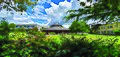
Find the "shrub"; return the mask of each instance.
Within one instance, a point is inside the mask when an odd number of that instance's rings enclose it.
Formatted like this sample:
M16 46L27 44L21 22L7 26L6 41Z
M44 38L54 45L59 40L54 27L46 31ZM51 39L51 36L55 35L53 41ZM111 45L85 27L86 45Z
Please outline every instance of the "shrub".
M39 33L35 35L27 34L24 32L18 32L20 33L15 32L14 33L10 33L9 36L9 40L10 38L9 44L4 44L2 47L2 49L6 50L3 52L2 53L0 56L4 56L17 57L15 56L19 57L23 57L30 56L37 57L43 54L42 53L42 51L44 55L45 51L44 47L45 48L44 46L44 42L42 42L44 38L41 37L43 37L42 32L38 32L40 33L36 32Z
M57 33L53 32L48 33L51 35L55 35Z
M114 32L116 35L120 35L120 30L114 30Z
M4 48L4 52L2 52L1 56L2 56L6 57L4 56L17 57L44 57L42 56L47 57L81 57L79 56L88 57L113 57L117 56L119 57L120 52L119 47L119 45L116 45L116 43L118 39L114 38L105 39L99 38L95 40L90 41L86 39L86 37L79 38L75 38L74 35L70 37L66 37L62 33L60 37L52 37L48 36L46 37L42 36L44 37L40 36L45 34L41 32L35 32L32 34L28 34L24 33L20 35L23 36L24 35L23 39L21 36L21 38L16 37L18 35L14 35L17 33L11 34L12 35L13 35L17 38L19 39L14 40L14 39L10 39L9 43L8 44L4 44L2 47L3 50ZM17 34L19 35L21 34ZM12 38L12 36L10 37Z
M119 56L120 52L119 54L118 46L117 48L113 45L115 45L115 42L117 42L117 39L114 39L110 38L112 39L108 39L102 40L101 38L96 40L94 40L90 42L87 42L89 41L85 39L85 37L77 39L74 38L71 38L71 40L68 38L67 37L65 42L64 42L62 47L61 50L58 51L57 54L58 57L77 57L81 56L86 57L112 57Z
M23 27L21 28L17 28L16 27L15 32L25 32L27 30Z
M1 20L3 21L0 21L0 56L2 51L3 52L4 51L1 47L5 44L9 43L8 36L8 35L10 31L9 27L7 26L9 25L8 22L5 21L5 20Z
M28 30L27 33L31 35L37 36L39 38L45 38L45 32L37 31L32 30Z

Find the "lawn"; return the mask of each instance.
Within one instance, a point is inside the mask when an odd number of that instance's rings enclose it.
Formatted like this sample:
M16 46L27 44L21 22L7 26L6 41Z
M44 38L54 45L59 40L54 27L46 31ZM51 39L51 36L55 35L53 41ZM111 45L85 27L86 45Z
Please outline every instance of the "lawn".
M89 39L90 38L94 39L99 38L104 38L102 39L111 38L120 38L120 36L110 35L103 35L91 34L83 34L85 35L77 34L64 34L65 37L71 37L72 35L76 38L78 38L85 37ZM60 36L60 34L55 34L57 35L46 35L49 37L59 38Z
M91 42L91 40L95 40L99 38L102 38L103 40L107 39L111 39L114 38L112 39L117 38L118 40L117 44L120 44L120 36L112 35L104 35L92 34L83 34L85 35L77 34L64 34L65 37L70 38L73 36L75 37L73 38L79 38L86 37L87 40L88 38ZM59 34L55 34L57 35L47 35L47 37L52 38L60 38L62 36Z

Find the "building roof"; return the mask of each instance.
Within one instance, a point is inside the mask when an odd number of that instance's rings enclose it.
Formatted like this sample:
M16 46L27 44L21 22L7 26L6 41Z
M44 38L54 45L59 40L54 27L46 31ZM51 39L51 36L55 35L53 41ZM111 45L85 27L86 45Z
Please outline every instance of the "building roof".
M59 23L55 23L50 26L51 27L61 27L63 26Z
M57 23L54 23L54 24L50 26L51 27L44 30L70 30L68 28L64 28L61 24Z
M69 29L62 27L53 27L45 29L46 30L69 30Z

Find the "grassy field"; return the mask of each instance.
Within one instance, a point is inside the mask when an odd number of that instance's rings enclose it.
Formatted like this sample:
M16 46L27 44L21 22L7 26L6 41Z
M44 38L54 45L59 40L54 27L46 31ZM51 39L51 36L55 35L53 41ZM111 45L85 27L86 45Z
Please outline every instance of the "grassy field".
M105 39L114 39L114 38L117 38L118 39L118 42L117 43L120 44L120 36L115 36L115 35L96 35L96 34L84 34L84 35L81 35L81 34L63 34L64 37L71 38L72 36L74 36L74 38L83 38L83 37L86 37L86 39L88 39L90 41L98 39L98 38L102 38L104 41ZM17 33L15 32L14 33L10 33L9 37L11 38L12 40L16 40L20 38L25 38L26 36L29 36L25 32L19 32L19 33L18 32ZM55 34L55 35L46 35L46 38L54 38L55 39L55 38L60 38L61 36L60 34ZM15 33L15 34L14 33Z
M72 37L72 35L75 37L73 38L81 38L85 37L91 41L92 40L99 39L97 38L102 38L103 40L108 39L113 39L117 38L118 40L117 44L120 44L120 36L110 35L103 35L91 34L85 34L83 35L79 34L64 34L64 36L68 38ZM47 37L54 38L60 38L62 36L58 34L59 35L47 35Z
M83 34L85 35L77 34L64 34L65 37L71 37L72 35L76 38L80 38L83 37L95 39L98 38L120 38L120 36L110 35L102 35L90 34ZM60 35L58 34L54 35L46 35L48 36L58 38L56 37L60 37Z

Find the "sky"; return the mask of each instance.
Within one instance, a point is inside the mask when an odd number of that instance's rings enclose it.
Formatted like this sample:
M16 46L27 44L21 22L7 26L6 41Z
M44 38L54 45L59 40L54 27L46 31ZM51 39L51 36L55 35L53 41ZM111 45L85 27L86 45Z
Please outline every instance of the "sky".
M68 14L65 13L69 10L74 10L80 8L79 2L76 0L38 0L38 1L37 5L33 7L34 8L28 7L28 9L26 11L22 12L17 12L13 10L14 11L7 11L4 9L0 11L0 18L5 18L9 21L7 22L18 24L32 24L47 25L45 26L50 25L55 23L59 23L61 24L65 27L68 28L72 22L71 21L67 22L64 22L66 21L62 18ZM11 14L12 13L14 14Z

